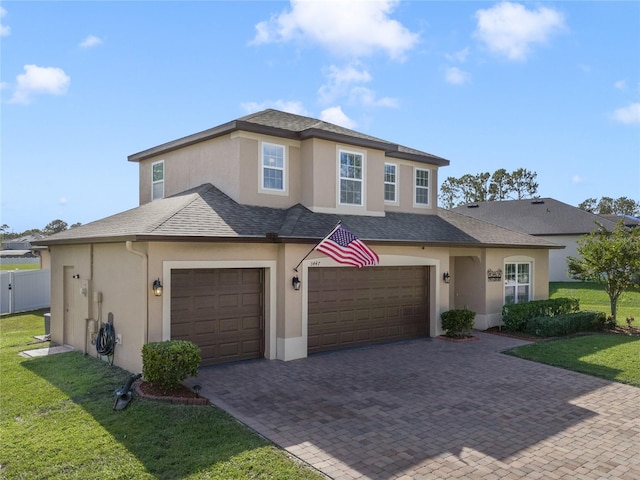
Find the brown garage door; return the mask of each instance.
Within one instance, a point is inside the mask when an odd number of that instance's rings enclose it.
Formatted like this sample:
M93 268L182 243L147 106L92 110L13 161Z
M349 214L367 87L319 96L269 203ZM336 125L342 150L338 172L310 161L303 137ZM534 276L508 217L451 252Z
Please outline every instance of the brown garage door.
M429 332L427 267L367 267L361 268L310 268L308 290L308 352L312 353L348 347L428 336Z
M263 273L262 269L178 269L171 272L171 338L189 340L200 346L202 359L201 366L263 357L264 352Z

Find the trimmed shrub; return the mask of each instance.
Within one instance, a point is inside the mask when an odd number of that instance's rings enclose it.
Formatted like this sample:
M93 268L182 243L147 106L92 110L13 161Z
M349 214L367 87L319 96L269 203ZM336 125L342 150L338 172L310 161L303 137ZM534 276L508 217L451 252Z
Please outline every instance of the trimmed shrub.
M606 318L606 314L602 312L592 311L582 311L580 312L562 314L552 317L537 317L528 320L524 331L528 334L543 337L551 337L562 336L580 332L597 331L604 329Z
M447 311L441 313L441 323L442 329L446 330L446 336L455 337L468 336L473 328L474 319L476 314L475 312L467 309L455 309Z
M169 340L171 341L155 342L145 344L142 349L143 371L143 377L145 381L168 390L174 390L180 387L182 381L189 377L197 375L197 371L201 360L200 348L190 341L182 340Z
M505 330L513 333L526 331L527 323L530 319L540 317L553 317L559 315L577 312L579 311L579 300L575 298L555 298L553 299L532 301L518 304L512 304L504 305L502 309L502 319Z

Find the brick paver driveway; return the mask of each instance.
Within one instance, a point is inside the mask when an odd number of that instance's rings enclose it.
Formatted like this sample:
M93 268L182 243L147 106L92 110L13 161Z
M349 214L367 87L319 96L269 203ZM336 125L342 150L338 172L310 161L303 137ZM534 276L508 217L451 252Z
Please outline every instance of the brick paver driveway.
M434 338L316 355L292 362L260 360L201 369L197 382L202 385L202 393L214 403L278 445L334 479L368 478L377 479L442 478L531 479L640 479L640 389L507 356L497 352L524 342L479 332L480 341L454 344Z

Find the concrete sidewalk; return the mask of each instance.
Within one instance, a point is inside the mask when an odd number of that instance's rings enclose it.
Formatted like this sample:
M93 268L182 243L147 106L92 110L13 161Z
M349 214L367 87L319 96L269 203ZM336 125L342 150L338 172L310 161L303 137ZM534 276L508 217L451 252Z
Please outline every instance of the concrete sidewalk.
M258 360L201 369L196 382L202 386L201 394L251 428L330 477L337 479L425 479L454 478L477 479L640 479L640 389L500 354L506 348L526 343L519 340L477 332L481 340L468 343L452 343L433 338L316 355L291 362Z

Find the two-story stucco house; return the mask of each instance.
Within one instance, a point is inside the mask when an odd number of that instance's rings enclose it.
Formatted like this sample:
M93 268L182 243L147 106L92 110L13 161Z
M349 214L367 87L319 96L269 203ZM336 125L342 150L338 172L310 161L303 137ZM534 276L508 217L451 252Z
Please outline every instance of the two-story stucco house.
M503 303L548 297L548 250L558 246L551 242L437 208L438 171L449 160L311 118L268 109L129 156L129 161L139 163L140 207L57 234L42 242L51 254L52 290L51 339L95 354L90 335L96 322L111 319L120 342L115 348L114 363L133 372L142 370L141 349L145 342L187 338L200 346L204 365L262 357L284 360L299 359L315 352L395 340L440 335L440 312L465 307L476 311L476 328L483 329L500 323ZM340 222L376 252L381 262L375 267L356 268L340 265L312 248ZM300 280L299 290L292 285L294 276ZM153 285L162 284L162 292L154 292Z

